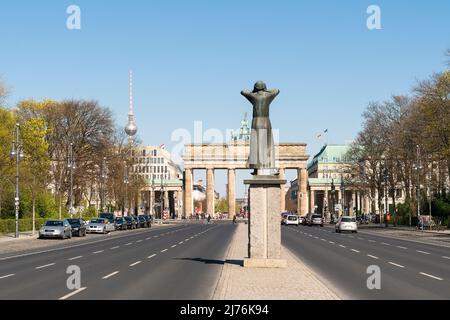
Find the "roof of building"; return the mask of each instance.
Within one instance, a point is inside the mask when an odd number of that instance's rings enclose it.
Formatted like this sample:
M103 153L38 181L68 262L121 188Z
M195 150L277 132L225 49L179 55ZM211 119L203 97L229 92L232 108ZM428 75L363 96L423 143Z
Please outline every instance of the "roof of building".
M350 148L350 145L325 145L317 155L313 159L308 165L308 169L313 166L317 164L335 164L345 162L347 162L346 154Z

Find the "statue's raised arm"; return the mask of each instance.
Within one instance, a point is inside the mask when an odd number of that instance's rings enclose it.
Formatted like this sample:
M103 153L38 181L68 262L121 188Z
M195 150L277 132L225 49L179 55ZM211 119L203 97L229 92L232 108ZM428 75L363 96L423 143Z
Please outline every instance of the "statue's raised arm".
M253 94L252 92L247 90L243 90L242 92L241 90L241 95L242 95L248 99L252 104L253 102Z

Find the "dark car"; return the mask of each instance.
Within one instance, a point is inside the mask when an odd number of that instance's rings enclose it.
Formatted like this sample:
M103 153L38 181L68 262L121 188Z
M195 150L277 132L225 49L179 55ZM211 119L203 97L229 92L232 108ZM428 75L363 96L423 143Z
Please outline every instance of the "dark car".
M114 213L101 213L99 217L100 218L106 219L110 222L108 223L114 224L115 222L115 218L116 218Z
M127 224L127 229L128 229L132 230L137 228L137 224L133 217L128 216L123 218L125 219L125 220Z
M138 229L142 227L138 217L136 216L131 216L134 221L135 221L136 225L136 229Z
M84 220L82 219L67 219L72 229L72 235L80 237L85 237L87 232L86 231L86 224Z
M118 230L126 230L128 229L127 225L127 221L122 217L117 217L115 220L115 229Z
M152 223L151 217L147 215L143 215L142 217L146 220L146 227L150 228Z
M147 226L147 220L142 216L134 216L134 217L136 220L140 228L146 228Z

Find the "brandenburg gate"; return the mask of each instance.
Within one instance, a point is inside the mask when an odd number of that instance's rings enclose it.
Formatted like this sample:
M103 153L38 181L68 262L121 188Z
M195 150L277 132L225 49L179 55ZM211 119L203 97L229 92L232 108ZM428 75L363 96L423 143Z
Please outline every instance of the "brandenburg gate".
M247 163L250 150L250 145L248 141L235 141L225 144L186 144L183 157L185 169L184 176L184 218L188 217L194 214L193 194L193 176L194 170L206 170L206 174L207 186L206 191L207 205L206 212L212 216L215 214L215 170L228 170L228 188L227 192L228 198L229 213L230 217L235 216L236 180L236 170L248 170ZM285 171L289 169L296 169L300 188L297 197L297 212L303 216L308 213L307 185L308 181L307 164L309 157L306 153L306 144L300 143L282 143L275 145L275 150L276 164L279 169L279 179L285 179ZM280 213L285 210L285 195L281 194L281 202Z

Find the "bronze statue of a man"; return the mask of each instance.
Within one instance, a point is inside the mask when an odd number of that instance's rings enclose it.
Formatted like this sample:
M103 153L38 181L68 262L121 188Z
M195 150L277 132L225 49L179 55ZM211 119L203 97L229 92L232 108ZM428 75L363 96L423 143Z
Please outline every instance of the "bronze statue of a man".
M271 124L270 119L270 105L275 98L280 92L278 89L268 91L266 85L263 81L259 81L255 84L253 92L247 91L242 91L241 94L248 99L253 106L253 118L250 145L250 153L248 163L250 168L255 170L254 174L258 174L259 169L275 169L275 150Z

